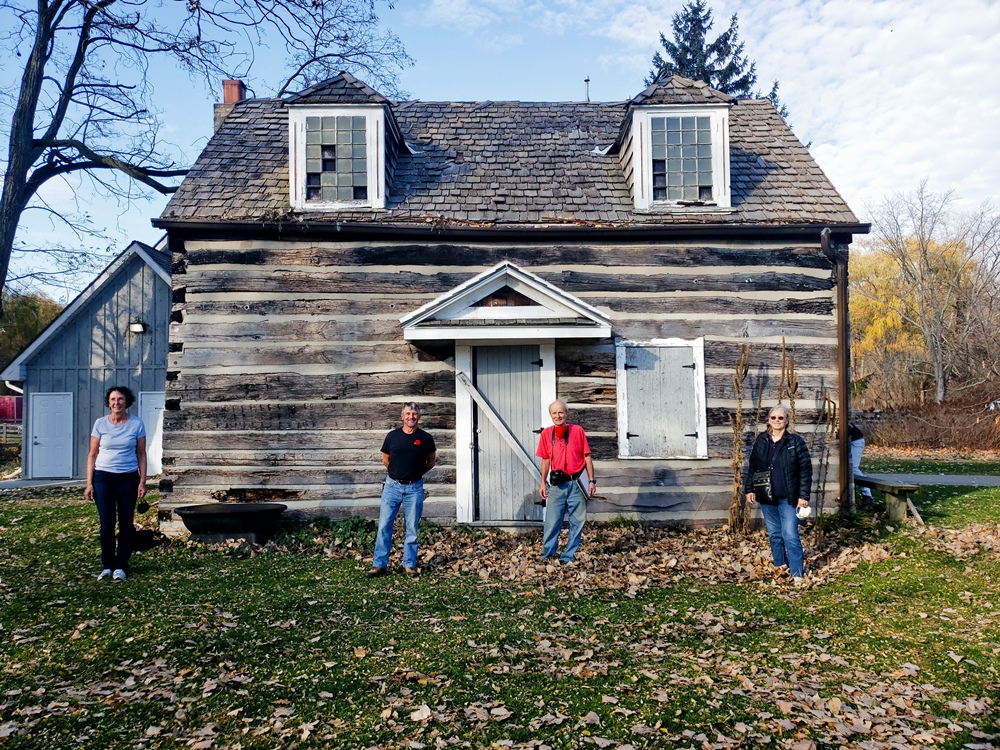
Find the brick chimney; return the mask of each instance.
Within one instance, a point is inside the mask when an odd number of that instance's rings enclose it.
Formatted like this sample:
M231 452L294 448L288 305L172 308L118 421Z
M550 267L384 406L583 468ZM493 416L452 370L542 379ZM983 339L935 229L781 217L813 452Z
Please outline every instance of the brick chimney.
M239 80L225 80L223 83L223 103L218 103L214 105L214 131L217 132L224 120L232 110L236 104L244 99L246 94L246 88L244 83Z

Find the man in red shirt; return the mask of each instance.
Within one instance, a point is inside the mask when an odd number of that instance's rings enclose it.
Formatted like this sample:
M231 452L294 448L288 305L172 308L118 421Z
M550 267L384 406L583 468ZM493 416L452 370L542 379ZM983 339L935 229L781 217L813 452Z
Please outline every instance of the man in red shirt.
M542 458L540 496L546 503L543 539L543 559L555 558L558 550L558 540L565 515L569 515L569 534L567 544L560 559L562 565L573 562L582 537L582 530L586 515L586 499L578 480L585 470L589 481L588 495L593 495L596 489L593 461L584 428L567 423L568 412L564 403L557 400L550 405L549 413L554 425L543 429L535 456Z

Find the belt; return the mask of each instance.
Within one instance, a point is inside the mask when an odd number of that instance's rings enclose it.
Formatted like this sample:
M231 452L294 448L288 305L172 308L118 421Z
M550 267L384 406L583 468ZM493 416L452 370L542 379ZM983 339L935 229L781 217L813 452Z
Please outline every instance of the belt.
M576 481L584 473L586 466L577 472L572 474L568 474L570 481ZM554 487L559 485L552 485L551 481L547 482ZM550 476L551 478L551 471Z
M405 481L397 480L391 477L387 477L392 481L398 484L403 485L411 485L416 483L422 481L422 477L414 480Z

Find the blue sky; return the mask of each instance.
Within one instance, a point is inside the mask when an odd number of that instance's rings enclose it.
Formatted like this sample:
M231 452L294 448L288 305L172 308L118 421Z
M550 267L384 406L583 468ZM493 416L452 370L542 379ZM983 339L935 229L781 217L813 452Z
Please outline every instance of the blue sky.
M718 33L736 11L748 56L757 61L760 88L766 90L778 78L793 128L858 215L865 218L867 204L897 190L911 190L926 176L932 190L954 190L968 209L1000 194L1000 90L993 83L1000 66L1000 3L995 0L833 0L752 0L740 3L712 1ZM681 1L633 0L400 0L392 11L380 6L383 19L402 40L417 64L402 74L401 85L414 98L426 100L583 100L585 78L589 76L591 100L625 101L641 90L660 31L669 32L670 17L681 7ZM193 161L211 133L212 103L221 96L221 81L214 92L166 70L155 72L166 124L164 135L178 148L181 160ZM137 202L124 212L117 206L73 194L71 186L53 187L49 197L79 200L105 230L112 250L123 249L131 238L153 243L159 235L148 223L165 206L165 198ZM22 234L24 241L64 236L67 243L76 242L67 231L36 220Z

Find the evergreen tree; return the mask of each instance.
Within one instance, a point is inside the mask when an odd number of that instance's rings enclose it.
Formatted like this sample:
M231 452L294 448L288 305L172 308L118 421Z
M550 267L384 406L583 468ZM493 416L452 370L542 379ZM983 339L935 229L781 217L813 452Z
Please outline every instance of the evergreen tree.
M738 98L759 98L763 95L754 89L757 82L756 63L747 59L744 52L745 44L739 37L737 13L732 15L728 29L710 41L709 34L714 24L712 12L705 0L690 0L672 19L673 38L668 40L661 32L660 39L666 58L657 51L652 60L653 67L646 82L647 87L659 78L675 74L696 80L702 80L717 90ZM787 117L787 110L778 97L778 82L774 81L771 91L766 97L773 103L783 117Z

